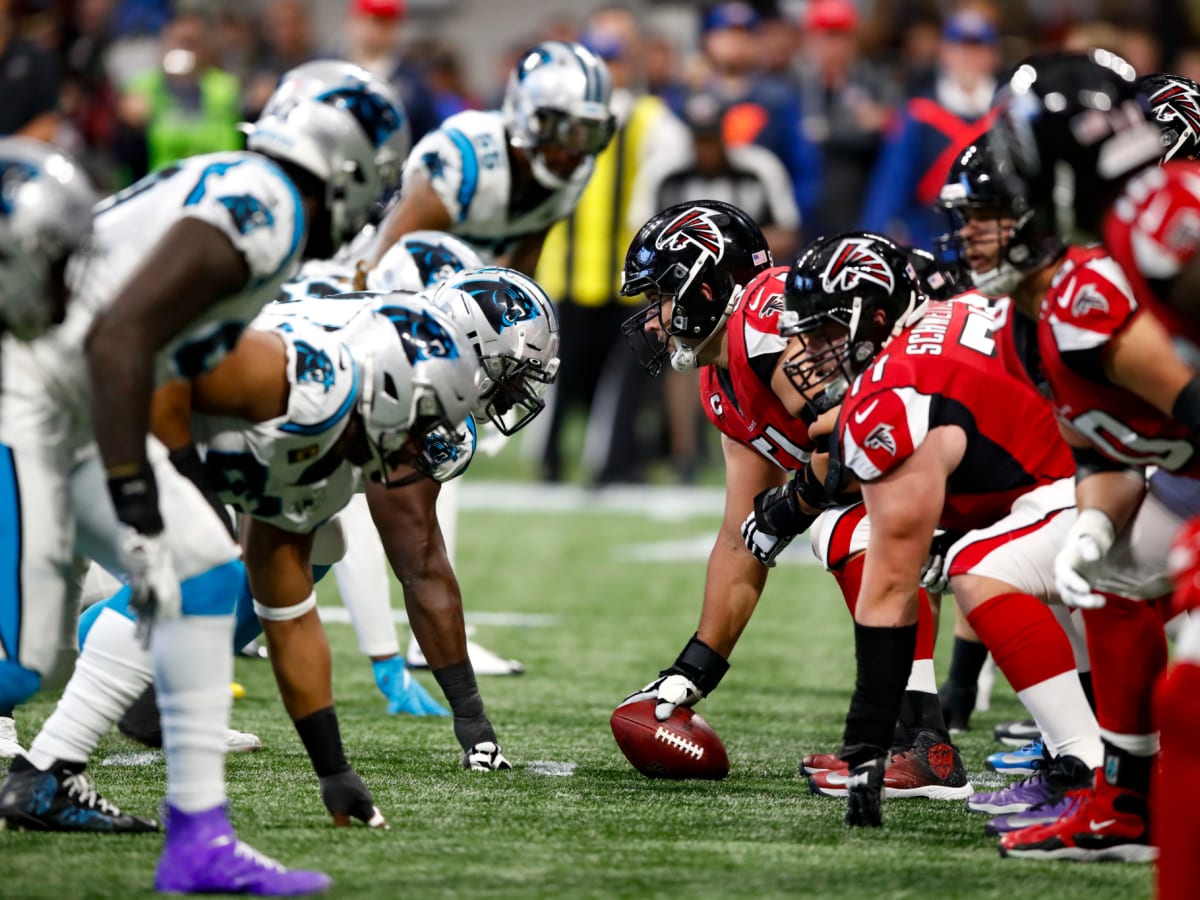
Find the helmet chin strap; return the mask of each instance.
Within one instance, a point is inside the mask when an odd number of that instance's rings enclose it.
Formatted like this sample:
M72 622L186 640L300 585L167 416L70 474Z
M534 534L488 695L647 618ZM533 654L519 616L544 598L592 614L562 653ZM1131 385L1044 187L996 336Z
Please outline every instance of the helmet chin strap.
M551 171L546 165L541 151L534 153L531 162L531 168L535 178L543 187L553 190L559 189L566 185L569 179L558 175Z
M710 333L696 345L692 347L683 344L678 334L671 337L675 347L670 358L672 368L678 372L685 372L697 367L699 355L704 349L722 330L729 317L736 308L745 290L745 286L739 285L732 290L730 298L719 320Z

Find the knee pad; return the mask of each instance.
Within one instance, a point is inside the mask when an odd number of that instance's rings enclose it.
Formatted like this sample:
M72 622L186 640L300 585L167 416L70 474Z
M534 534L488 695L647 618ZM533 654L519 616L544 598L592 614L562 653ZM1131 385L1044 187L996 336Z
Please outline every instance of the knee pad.
M244 564L239 560L233 560L181 582L183 615L208 616L225 616L234 612L245 574Z
M346 553L347 547L345 533L340 518L335 516L317 529L314 536L311 552L311 560L317 563L328 566L342 560Z
M42 678L40 674L11 660L2 660L0 664L0 708L11 708L23 703L36 694L40 687Z

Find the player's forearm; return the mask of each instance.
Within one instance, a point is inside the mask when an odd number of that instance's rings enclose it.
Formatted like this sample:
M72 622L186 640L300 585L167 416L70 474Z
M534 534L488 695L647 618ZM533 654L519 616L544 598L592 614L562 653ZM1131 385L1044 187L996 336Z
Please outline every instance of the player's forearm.
M1143 469L1121 469L1120 470L1095 472L1076 483L1076 497L1078 510L1095 509L1105 514L1113 524L1115 532L1120 532L1133 517L1145 494L1145 479Z
M85 346L93 388L91 404L95 434L103 461L111 475L131 475L146 465L146 437L149 429L151 400L153 389L153 360L155 349L146 342L137 331L119 333L109 318L101 316L96 322Z
M765 583L767 570L747 550L738 533L722 528L709 559L703 605L697 635L706 644L727 659L754 612Z
M468 656L464 613L459 585L452 570L434 575L427 575L402 582L409 625L431 668L438 669L466 660Z

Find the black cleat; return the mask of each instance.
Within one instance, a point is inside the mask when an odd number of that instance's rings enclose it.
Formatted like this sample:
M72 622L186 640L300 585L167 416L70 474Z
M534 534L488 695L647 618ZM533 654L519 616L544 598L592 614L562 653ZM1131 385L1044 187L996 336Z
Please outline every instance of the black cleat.
M84 771L84 764L58 762L48 771L39 770L21 756L14 761L11 771L0 785L0 829L25 829L47 831L72 831L114 833L158 832L159 826L155 820L126 814L97 792Z

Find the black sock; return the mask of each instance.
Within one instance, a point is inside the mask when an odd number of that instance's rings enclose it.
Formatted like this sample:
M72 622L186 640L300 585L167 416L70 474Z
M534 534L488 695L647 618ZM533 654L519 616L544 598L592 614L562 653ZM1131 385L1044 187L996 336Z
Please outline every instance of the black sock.
M1103 772L1105 780L1108 784L1137 792L1148 796L1155 756L1139 756L1119 748L1105 740L1104 745L1105 755Z
M1078 676L1080 680L1081 686L1089 705L1094 713L1096 709L1096 704L1091 671L1080 672Z
M294 720L294 724L310 758L315 772L320 777L339 774L351 768L345 757L335 710L332 706L313 713L301 719Z
M982 643L955 636L953 646L948 678L949 682L960 687L969 687L974 690L988 654L988 648Z
M900 749L907 749L912 743L918 731L934 731L941 738L948 741L949 737L940 702L937 694L919 691L905 690L901 703L900 714L897 721L893 746Z
M895 628L866 626L855 622L855 643L857 667L856 686L846 721L843 743L839 756L852 767L886 755L900 710L916 644L917 624Z
M454 715L453 725L456 737L465 751L478 743L487 741L496 742L495 732L485 713L472 665L468 659L462 662L431 671L448 701Z

